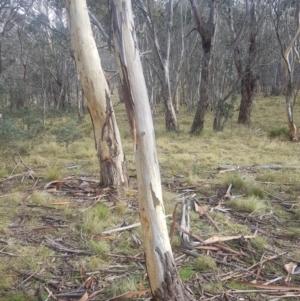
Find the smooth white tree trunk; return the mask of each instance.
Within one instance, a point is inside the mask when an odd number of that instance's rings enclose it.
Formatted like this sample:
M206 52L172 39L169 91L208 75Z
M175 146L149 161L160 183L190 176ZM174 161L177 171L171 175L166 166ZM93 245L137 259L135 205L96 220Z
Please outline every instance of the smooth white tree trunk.
M150 285L154 300L187 300L189 299L178 274L176 266L173 257L166 224L164 207L162 198L161 181L156 149L153 123L145 81L136 40L132 10L130 0L109 0L112 10L115 50L120 74L127 113L133 136L136 168L137 172L139 203L140 216L145 253L146 263Z
M92 121L94 130L95 142L100 165L100 183L105 186L127 184L127 169L119 132L110 98L110 91L101 66L101 62L93 35L88 14L88 10L86 4L86 0L66 0L66 5L68 14L72 48L74 52L77 68L87 101L89 111Z

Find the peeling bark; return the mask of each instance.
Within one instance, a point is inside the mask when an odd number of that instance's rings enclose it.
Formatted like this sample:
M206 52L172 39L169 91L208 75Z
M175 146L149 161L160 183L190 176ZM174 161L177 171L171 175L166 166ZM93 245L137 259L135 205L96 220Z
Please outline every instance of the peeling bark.
M92 32L86 4L86 0L66 0L66 6L69 17L71 41L77 68L86 99L94 130L95 144L100 166L100 184L104 186L116 185L127 185L128 181L127 171L125 157L122 148L121 140L110 98L110 92L107 80L101 66L101 62Z
M147 270L151 289L153 296L153 300L163 301L170 300L191 300L180 279L173 257L166 224L162 195L160 174L155 142L154 130L150 106L143 71L136 39L131 4L131 0L110 0L110 5L112 10L115 50L124 94L125 104L130 125L132 132L135 132L135 137L133 137L135 158L137 173L140 217L141 223Z

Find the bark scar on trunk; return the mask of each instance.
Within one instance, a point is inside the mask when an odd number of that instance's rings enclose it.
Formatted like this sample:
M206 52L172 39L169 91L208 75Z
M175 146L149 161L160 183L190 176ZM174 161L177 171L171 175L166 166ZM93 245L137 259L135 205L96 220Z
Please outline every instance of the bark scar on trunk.
M193 296L192 296L185 290L183 285L179 278L172 254L169 251L163 254L161 250L156 246L155 251L158 255L161 263L164 267L163 270L165 271L164 276L164 282L161 283L161 287L154 292L154 296L158 297L158 300L170 300L181 301L194 300Z
M129 81L127 68L123 61L122 60L121 61L122 57L119 53L119 58L121 63L122 75L121 81L122 85L122 88L124 99L127 115L131 130L133 138L134 147L134 151L136 151L137 143L136 122L136 118L135 107L133 97L131 92L130 81Z
M153 189L152 184L153 183L150 183L150 187L153 201L154 206L156 209L156 207L161 205L161 201L159 199L156 195Z
M106 100L106 119L103 125L101 136L102 141L103 141L104 133L106 126L109 134L110 131L110 128L111 122L110 122L112 114L113 114L113 110L111 109L110 102L110 97L106 90L105 92ZM116 138L115 136L114 138Z

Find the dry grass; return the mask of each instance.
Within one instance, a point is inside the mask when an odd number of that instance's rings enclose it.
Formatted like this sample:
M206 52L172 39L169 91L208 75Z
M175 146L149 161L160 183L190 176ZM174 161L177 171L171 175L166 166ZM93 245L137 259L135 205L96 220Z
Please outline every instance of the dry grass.
M212 131L212 116L208 111L203 134L195 137L188 135L193 116L182 110L179 116L180 133L166 133L163 113L159 113L154 119L159 161L162 175L163 191L166 213L171 215L178 195L172 185L177 182L184 186L194 186L197 190L197 197L203 200L203 206L208 211L215 205L204 199L225 191L229 184L233 184L232 193L243 195L240 199L227 202L223 207L231 209L231 213L212 212L210 215L219 226L221 235L253 234L250 224L242 221L273 215L279 221L275 228L266 220L266 227L273 235L280 233L299 239L298 221L300 214L300 205L288 206L297 200L300 192L300 169L269 170L249 169L234 171L222 174L217 171L219 165L226 164L238 166L245 165L249 166L279 164L289 167L298 166L299 143L290 143L282 130L286 125L284 97L257 98L254 105L251 124L247 126L236 125L237 111L222 133ZM80 196L74 204L52 205L54 201L66 202L71 200L63 194L51 194L39 189L32 190L33 182L27 179L21 183L21 178L0 183L0 193L9 195L0 199L0 239L6 252L16 253L17 259L0 254L0 275L5 275L0 282L0 300L16 300L7 298L13 293L22 301L22 290L16 287L25 278L20 279L12 270L25 270L32 273L49 265L54 269L65 269L65 264L58 253L43 244L44 236L57 237L68 237L71 246L92 251L93 255L77 257L68 261L68 275L78 275L73 277L79 283L79 272L81 268L91 272L120 264L110 253L122 255L139 256L144 250L134 242L131 233L141 240L141 231L138 227L131 232L116 233L103 238L100 234L105 230L117 228L124 222L131 224L138 221L137 196L137 188L134 180L129 188L114 191L120 200L113 204L108 199L103 199L101 204L90 202L80 202ZM80 127L85 137L71 144L67 153L65 147L57 144L53 136L46 132L34 141L23 157L24 161L34 170L35 176L41 178L36 188L42 188L47 182L68 176L98 175L98 165L89 116L85 116ZM141 289L147 282L144 277L146 270L138 263L135 267L129 266L126 276L107 283L101 300L105 300L115 294ZM227 267L218 266L209 255L203 253L199 259L191 262L187 259L179 271L185 282L201 271L225 272ZM123 146L129 165L130 174L135 176L132 143L124 109L120 105L115 108L121 133ZM206 238L216 234L216 228L197 213L190 212L192 231ZM248 247L258 261L267 248L272 248L272 240L257 236ZM0 153L0 181L5 179L16 167L11 157ZM61 224L55 224L56 232L42 233L38 232L49 216L59 219ZM214 287L208 282L204 282L203 288L210 294L219 294L224 288L219 281ZM278 267L271 263L266 267L265 278L272 277ZM289 255L299 261L300 252L292 248ZM175 235L172 246L176 252L181 240ZM298 105L294 112L294 119L300 123L300 109ZM24 168L20 165L13 174L24 172ZM38 284L32 281L29 290L35 290ZM282 206L279 200L283 200L288 204ZM45 274L46 279L52 275ZM158 113L163 109L159 106ZM51 231L51 222L48 226Z

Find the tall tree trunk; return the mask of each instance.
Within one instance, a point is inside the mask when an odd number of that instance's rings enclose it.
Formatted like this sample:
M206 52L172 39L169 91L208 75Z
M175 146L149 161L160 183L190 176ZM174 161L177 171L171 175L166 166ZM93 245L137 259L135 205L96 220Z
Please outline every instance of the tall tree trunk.
M162 77L161 81L162 85L162 95L164 102L165 113L166 119L166 131L173 131L177 132L179 129L177 118L172 100L171 88L170 84L169 63L170 59L171 35L173 20L173 0L168 0L168 3L166 3L166 12L165 35L165 40L164 51L161 50L156 33L154 25L147 11L147 8L143 0L137 0L140 7L141 7L146 19L146 24L150 32L153 41L155 53L158 60L159 65L162 71Z
M256 38L258 33L256 13L256 0L250 0L251 5L250 14L250 25L251 29L250 36L250 43L248 52L248 56L246 64L246 68L242 76L241 81L241 102L240 106L238 119L238 123L243 124L248 124L250 121L256 87L256 77L253 72L253 66L255 61L256 53L256 45L257 43Z
M121 140L110 97L110 91L101 66L101 63L91 28L88 12L85 0L66 0L66 5L69 16L70 26L71 42L76 62L77 68L87 101L89 111L93 125L96 148L100 165L100 184L104 186L127 184L128 181L125 157L122 148Z
M245 124L249 124L250 122L251 115L255 93L256 84L256 80L250 67L246 69L246 74L243 75L241 81L241 100L238 119L238 123Z
M200 93L196 111L190 132L192 134L198 134L203 130L205 119L206 112L209 102L209 80L210 74L211 52L211 48L210 46L205 49L203 49L204 51L202 58L202 67L200 87Z
M296 24L296 31L289 44L286 49L282 52L286 74L286 108L288 123L288 125L290 133L290 137L291 141L298 141L297 133L297 129L293 119L293 107L291 102L293 94L293 70L290 61L289 56L293 46L297 38L300 33L300 4L298 1L297 3L297 7L295 16Z
M164 101L165 108L166 124L166 129L169 131L175 131L175 132L179 130L178 125L177 119L175 111L172 100L171 89L170 85L169 68L167 65L164 70L163 77L162 82L163 80L162 89L162 93Z
M115 51L122 83L126 108L129 121L133 135L136 167L137 171L140 216L145 253L146 263L150 285L154 300L160 301L173 300L189 300L187 294L181 281L176 267L171 248L167 230L162 195L160 174L156 150L153 123L144 76L136 40L132 10L130 0L110 0L110 4L112 9Z
M77 107L77 111L78 117L79 119L83 117L84 116L82 104L82 92L83 94L82 87L80 82L80 78L78 78L78 80L76 82L76 95Z
M220 86L215 90L219 90L219 92L216 98L217 98L214 109L214 118L213 129L217 131L222 131L226 122L231 115L233 108L233 104L232 102L226 106L226 101L231 97L234 92L235 88L235 83L233 83L229 86L233 79L232 72L233 58L232 58L235 53L234 60L236 61L238 76L242 76L242 59L241 61L239 46L240 42L244 36L244 32L248 23L247 19L248 15L247 9L243 18L244 22L237 33L234 25L232 1L229 1L227 5L228 5L228 18L226 18L231 39L230 43L231 44L227 46L226 55L222 62L218 68L224 67L221 83ZM240 82L237 78L236 82Z
M218 0L211 0L210 5L210 11L208 21L206 22L203 20L199 6L197 4L196 0L190 0L190 1L196 22L198 31L201 36L202 40L202 47L203 51L202 62L202 67L199 99L195 116L192 125L190 132L192 134L199 134L203 130L205 118L206 111L209 103L209 91L210 69L211 60L213 47L212 40L215 31L216 13L216 8Z
M284 49L281 39L279 35L279 15L276 13L277 18L275 27L277 38L281 47L281 52L286 78L286 106L287 120L290 133L290 137L291 141L298 141L297 130L293 117L293 107L292 103L293 89L293 69L290 58L290 53L300 33L300 5L299 0L296 5L295 16L295 22L296 28L295 33L292 37L287 47ZM275 10L274 5L273 8Z

